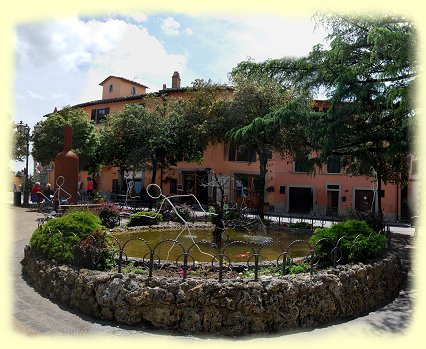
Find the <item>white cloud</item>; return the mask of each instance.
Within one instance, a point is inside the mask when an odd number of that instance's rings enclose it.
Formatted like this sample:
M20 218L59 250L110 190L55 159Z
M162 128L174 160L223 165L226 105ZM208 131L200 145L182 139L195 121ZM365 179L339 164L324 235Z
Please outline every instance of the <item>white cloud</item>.
M125 30L122 35L121 39L113 49L106 53L97 55L92 64L84 93L82 97L85 100L99 99L101 96L101 91L98 84L109 75L116 75L140 82L151 88L147 91L152 92L161 89L163 83L170 85L172 73L176 70L182 73L186 70L186 57L178 54L170 54L159 40L149 34L147 30L131 24L126 24Z
M128 14L126 15L130 18L136 21L137 22L145 22L147 19L147 17L145 13L141 12L133 12L135 13Z
M166 17L168 18L164 19L161 27L163 31L166 35L179 35L180 27L181 26L179 22L177 22L174 18L170 17Z
M176 36L181 34L185 34L189 36L191 36L193 33L192 29L188 27L182 30L181 29L181 25L178 21L171 17L168 17L164 19L161 27L163 31L166 35Z
M48 22L41 24L35 24L22 26L17 29L16 42L16 51L18 64L30 64L38 66L55 63L59 64L67 71L76 71L81 67L90 63L95 56L107 52L117 45L120 39L126 25L123 21L111 19L105 22L93 21L84 22L78 19L71 19L59 22Z
M263 16L234 18L233 21L239 24L237 28L229 32L227 39L236 44L237 51L241 52L241 58L246 59L243 55L252 57L256 60L264 60L269 58L290 57L299 57L308 54L314 45L322 41L324 37L324 33L319 30L314 31L314 26L309 17L282 17L280 16Z

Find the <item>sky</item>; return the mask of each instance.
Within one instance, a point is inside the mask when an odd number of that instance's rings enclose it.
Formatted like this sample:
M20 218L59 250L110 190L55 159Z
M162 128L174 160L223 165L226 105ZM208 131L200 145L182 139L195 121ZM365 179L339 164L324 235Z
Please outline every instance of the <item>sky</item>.
M204 79L219 83L228 83L227 74L240 62L250 58L257 61L288 56L299 57L307 54L314 45L324 42L325 32L316 27L311 12L303 16L245 15L207 14L194 16L175 13L150 13L132 11L128 13L110 13L95 17L75 16L56 20L20 23L15 29L14 122L22 121L32 127L55 108L101 99L102 87L98 84L111 74L139 82L149 87L148 92L157 92L165 84L171 88L171 77L174 71L179 71L181 79L181 86L190 86L195 79ZM24 168L24 163L12 163L12 169L19 170ZM31 158L29 168L31 174L33 166Z

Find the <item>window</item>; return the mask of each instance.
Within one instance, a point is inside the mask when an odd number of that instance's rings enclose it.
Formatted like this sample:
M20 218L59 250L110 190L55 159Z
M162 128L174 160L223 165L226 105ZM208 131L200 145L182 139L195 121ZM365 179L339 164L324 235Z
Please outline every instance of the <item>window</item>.
M109 114L109 107L104 108L92 109L91 118L95 123L96 124L98 124L105 120L107 115Z
M341 168L340 159L337 157L329 157L327 160L327 173L339 173L341 172Z
M109 89L109 93L112 93L113 91L113 86L114 85L110 84Z
M297 159L297 157L294 164L294 171L297 172L307 173L308 172L311 170L311 165L308 157L306 156L307 157Z
M133 85L131 88L131 95L136 95L136 89Z
M245 149L241 146L237 146L233 144L230 144L229 146L228 161L252 162L256 162L256 151L254 150L249 150Z

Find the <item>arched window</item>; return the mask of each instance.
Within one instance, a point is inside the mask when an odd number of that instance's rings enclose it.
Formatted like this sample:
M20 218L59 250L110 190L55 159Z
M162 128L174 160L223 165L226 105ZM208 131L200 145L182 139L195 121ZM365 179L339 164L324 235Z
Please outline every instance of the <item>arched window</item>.
M113 91L113 86L111 83L109 87L109 92L112 93Z
M136 93L136 89L133 85L131 88L131 95L135 95Z

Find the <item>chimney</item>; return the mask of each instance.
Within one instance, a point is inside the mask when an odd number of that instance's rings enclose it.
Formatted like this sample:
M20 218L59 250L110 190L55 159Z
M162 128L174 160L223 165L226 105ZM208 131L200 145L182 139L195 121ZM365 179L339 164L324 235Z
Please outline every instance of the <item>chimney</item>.
M176 70L173 74L172 79L172 88L175 89L179 89L180 87L180 83L181 81L179 73Z
M166 84L163 84L163 90L166 90Z

